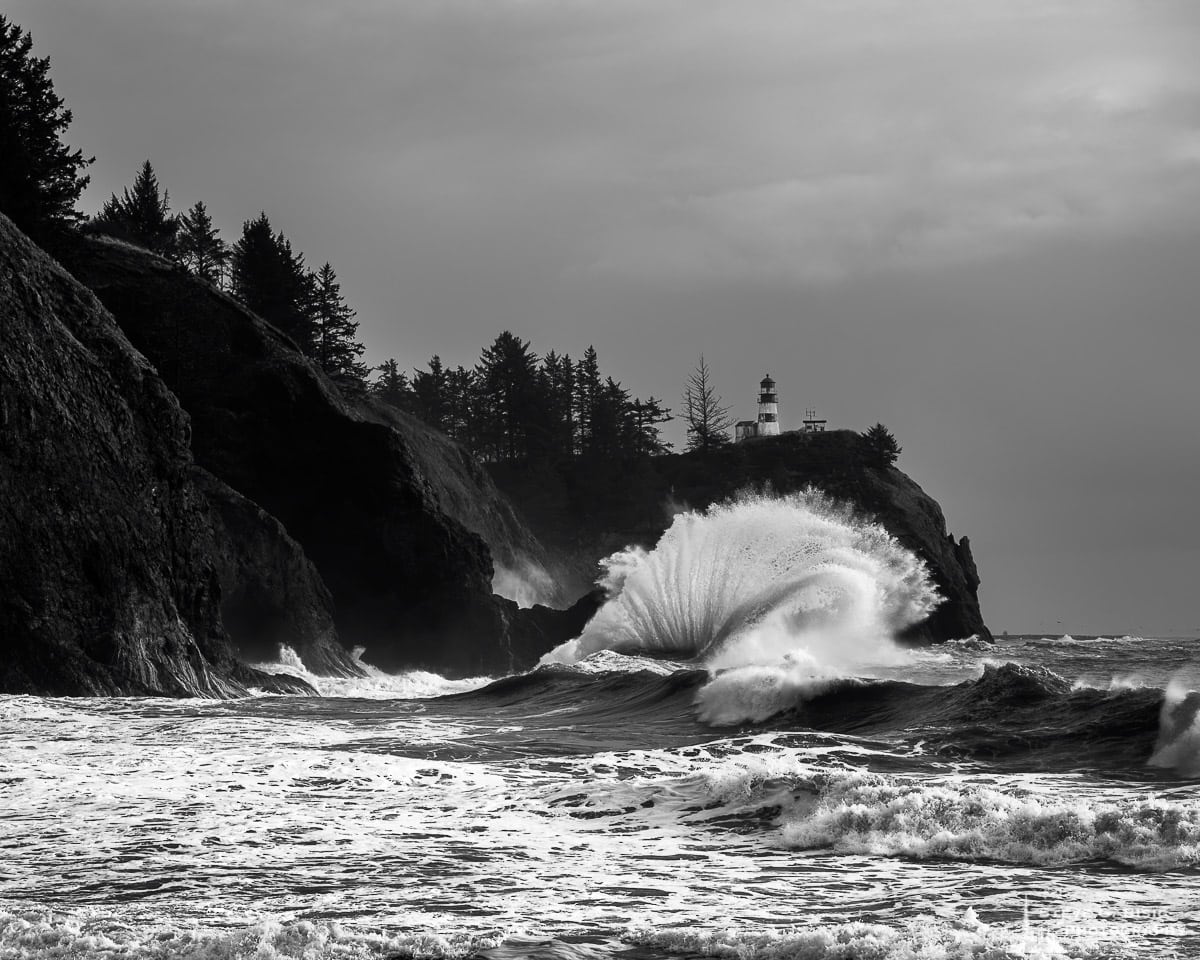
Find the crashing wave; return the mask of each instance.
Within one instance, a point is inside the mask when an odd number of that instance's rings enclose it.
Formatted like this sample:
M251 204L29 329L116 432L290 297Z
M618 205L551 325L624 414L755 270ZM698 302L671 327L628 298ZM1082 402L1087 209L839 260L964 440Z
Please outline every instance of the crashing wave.
M1020 957L1026 960L1111 957L1112 941L1070 932L1059 933L1025 925L1017 929L982 922L970 907L960 917L949 919L922 916L897 925L858 922L773 929L638 928L627 934L624 939L635 945L693 957L735 958L739 960L851 960L858 957L874 960L985 960Z
M640 672L651 673L657 676L668 676L681 670L688 669L687 665L680 662L620 653L610 650L601 650L572 663L543 665L540 670L555 669L586 674L631 673Z
M474 690L491 682L491 677L476 677L452 680L430 672L415 670L394 674L389 674L363 661L364 648L356 647L353 652L354 659L366 676L346 678L318 676L309 671L296 651L286 645L281 645L277 662L254 664L254 669L268 673L290 675L304 680L315 688L322 697L368 699L423 699Z
M1200 698L1179 680L1174 680L1167 686L1160 713L1158 740L1149 764L1157 767L1171 769L1183 776L1195 777L1200 775Z
M992 641L981 638L978 634L974 634L969 637L949 640L944 643L943 647L950 651L994 653L997 645Z
M680 513L652 551L633 548L607 558L603 583L611 597L578 639L558 647L546 660L572 662L603 649L700 659L714 668L769 663L800 651L834 664L856 654L873 655L900 630L926 617L940 601L923 563L878 525L864 522L816 490L786 496L748 495L701 513Z
M1051 865L1095 861L1109 861L1144 869L1172 869L1200 864L1200 805L1157 800L1112 803L1057 799L1027 790L1008 791L962 782L931 783L864 773L845 773L815 780L816 791L799 817L784 825L782 842L795 849L825 849L846 853Z
M747 495L700 513L680 513L652 551L632 548L607 558L603 583L610 597L579 638L554 649L542 663L575 663L603 650L695 661L720 674L699 696L701 713L719 722L763 719L806 685L902 661L905 655L893 642L899 631L925 618L941 601L922 562L879 526L862 520L818 491L783 496ZM746 708L739 717L738 698L744 698Z

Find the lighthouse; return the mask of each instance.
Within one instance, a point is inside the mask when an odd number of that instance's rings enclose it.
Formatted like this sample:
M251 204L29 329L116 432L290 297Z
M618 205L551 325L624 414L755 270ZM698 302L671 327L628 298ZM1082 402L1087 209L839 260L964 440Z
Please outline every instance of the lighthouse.
M775 381L768 375L761 380L758 401L757 436L778 436L780 432L778 417L778 400Z

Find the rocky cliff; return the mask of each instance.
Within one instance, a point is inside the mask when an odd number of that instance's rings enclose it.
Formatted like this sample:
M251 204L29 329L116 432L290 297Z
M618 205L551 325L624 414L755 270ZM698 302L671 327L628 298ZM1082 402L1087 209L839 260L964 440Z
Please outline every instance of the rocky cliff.
M356 410L367 418L391 427L408 440L421 463L421 474L442 511L485 540L491 553L494 570L492 582L493 591L509 599L566 606L580 595L563 590L550 572L551 563L542 544L531 532L508 499L498 490L486 468L460 445L419 419L384 403L368 397L356 402Z
M707 455L692 453L662 457L632 465L576 461L532 474L524 468L500 464L492 470L499 485L526 515L539 539L557 556L561 568L570 571L571 587L581 592L595 576L597 560L629 544L652 546L679 509L702 509L746 489L761 489L766 483L782 494L814 486L879 522L903 544L924 559L945 601L927 621L910 630L907 639L920 643L975 636L991 639L978 604L979 577L967 537L957 540L948 533L941 507L913 481L896 468L873 466L870 451L859 435L846 430L823 433L791 433L730 446Z
M236 662L221 621L219 580L211 556L213 533L206 497L193 484L188 419L150 364L133 349L102 304L0 215L0 584L0 692L53 694L236 695L250 684L306 691L306 685L257 674Z
M987 633L977 603L978 578L968 543L949 536L938 505L897 469L874 467L856 434L794 435L731 447L706 458L686 454L628 463L573 462L552 467L497 466L493 476L524 510L516 512L485 470L452 441L405 415L363 400L348 400L302 356L291 341L225 295L146 252L118 243L77 238L61 251L74 279L6 222L0 221L0 575L7 588L0 596L0 691L235 695L254 685L302 692L304 684L257 673L240 662L271 658L281 642L294 647L314 673L350 675L361 670L347 649L363 645L369 661L388 669L422 666L451 674L496 673L531 666L544 651L581 630L600 599L588 591L597 559L629 543L653 544L679 507L699 508L766 481L782 492L814 484L878 520L926 560L947 603L912 635L924 641ZM584 598L569 610L523 609L491 592L503 574L513 574L536 594ZM549 585L545 568L574 568L576 576Z
M539 560L541 549L479 466L450 441L409 418L363 402L349 402L284 336L231 298L144 251L118 243L84 239L64 255L69 269L101 299L135 346L151 360L192 419L192 450L199 465L277 520L312 563L333 599L330 611L343 647L364 646L367 660L387 670L419 666L452 674L499 672L532 664L542 626L492 594L493 556Z
M274 662L285 644L297 653L309 672L318 676L354 677L366 673L339 641L335 624L333 598L321 577L301 547L276 518L198 466L192 470L193 481L210 504L214 535L214 563L221 590L221 612L224 626L238 654L249 662Z

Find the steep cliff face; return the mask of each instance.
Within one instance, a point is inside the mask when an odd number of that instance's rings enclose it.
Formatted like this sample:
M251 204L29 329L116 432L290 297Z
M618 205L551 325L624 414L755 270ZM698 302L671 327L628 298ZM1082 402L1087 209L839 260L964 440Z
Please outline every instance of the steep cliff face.
M366 673L339 641L334 619L332 595L304 551L278 520L202 468L194 468L191 476L209 503L213 520L215 549L213 555L222 596L221 607L223 624L238 655L247 662L274 662L282 644L294 649L309 672L319 676L355 677Z
M814 434L792 434L726 447L707 456L684 454L655 458L635 466L578 462L560 465L557 471L532 478L522 469L498 465L493 472L499 486L526 515L539 538L571 574L571 587L581 592L595 575L597 560L629 544L653 546L679 509L702 509L746 489L760 489L765 483L782 494L814 486L881 523L891 534L925 561L945 601L927 621L908 632L911 641L935 642L974 635L991 639L978 605L979 577L967 538L957 541L948 533L940 506L897 468L872 466L870 453L858 435L848 430Z
M492 594L493 562L485 534L499 554L536 555L541 550L479 468L452 443L404 417L349 403L297 350L290 340L229 297L141 250L93 239L66 254L68 268L110 309L129 338L154 364L192 419L192 450L198 464L278 519L311 560L333 597L335 623L343 645L366 647L366 660L388 670L416 666L457 674L504 671L522 665L508 639L518 618Z
M855 502L867 513L877 518L892 535L926 561L940 594L946 599L926 621L913 627L905 636L912 641L936 642L976 635L985 640L991 640L991 634L983 620L978 601L979 576L967 536L957 541L946 529L946 523L940 506L906 475L894 468L870 469L857 485Z
M219 585L210 554L212 532L206 500L191 481L188 419L152 367L134 349L96 299L0 215L0 583L0 691L72 695L97 694L236 695L252 683L307 691L307 687L261 677L235 663L221 622Z
M420 465L420 474L439 508L487 543L494 566L492 590L508 599L566 606L577 597L577 593L564 592L549 571L550 564L545 549L528 528L511 503L497 488L485 467L458 444L420 420L384 403L368 398L356 403L356 410L365 417L393 428Z

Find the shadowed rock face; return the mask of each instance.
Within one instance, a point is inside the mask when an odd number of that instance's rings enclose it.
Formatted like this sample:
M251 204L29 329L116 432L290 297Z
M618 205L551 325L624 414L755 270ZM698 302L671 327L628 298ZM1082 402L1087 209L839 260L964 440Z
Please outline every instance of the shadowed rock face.
M606 600L605 590L597 588L586 593L567 609L554 609L538 604L526 609L519 609L513 601L502 601L508 622L506 637L506 649L516 669L532 669L542 656L563 642L578 637Z
M551 578L548 560L543 547L530 531L509 500L499 492L486 468L461 446L419 419L372 398L367 398L356 404L356 410L366 418L390 426L409 439L411 448L421 461L421 473L441 510L487 542L495 568L516 574L533 573L538 581L530 586L538 602L566 606L578 596L578 592L565 591Z
M192 420L192 451L199 465L279 520L309 558L332 595L334 620L342 645L366 647L366 660L387 670L418 666L457 675L502 672L528 664L532 651L515 658L509 635L520 635L522 617L492 595L493 556L481 532L491 538L497 553L536 554L541 549L496 491L487 475L452 442L405 417L351 404L299 352L289 339L227 296L142 250L93 239L64 252L69 269L108 306L133 344L153 362Z
M193 479L211 506L215 538L214 558L222 593L222 621L238 656L250 663L276 662L282 644L294 650L310 672L319 676L356 677L366 673L338 641L331 594L313 565L277 519L201 468L193 468Z
M276 689L310 689L245 670L234 661L221 622L219 585L210 557L211 533L207 503L191 482L188 419L152 367L132 348L102 304L0 215L0 583L0 691L68 695L92 694L229 695L244 693L247 682Z

